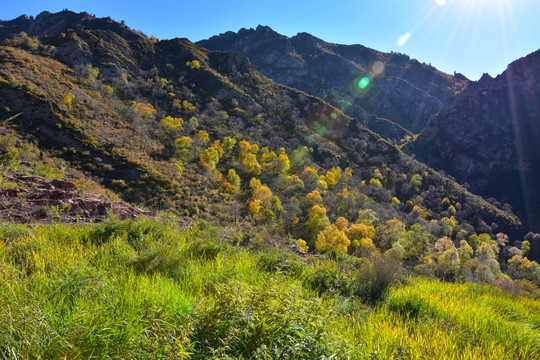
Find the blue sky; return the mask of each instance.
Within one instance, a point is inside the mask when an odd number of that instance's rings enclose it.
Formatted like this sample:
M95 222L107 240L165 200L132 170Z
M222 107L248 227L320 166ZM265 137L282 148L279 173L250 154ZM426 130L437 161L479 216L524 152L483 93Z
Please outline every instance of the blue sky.
M504 71L508 63L540 48L540 0L362 0L326 1L240 0L218 1L196 0L165 1L161 0L147 1L134 0L130 1L101 0L85 1L29 1L5 1L0 10L0 18L5 20L12 19L22 14L35 15L45 10L55 12L67 8L76 12L85 11L100 17L109 16L117 21L124 20L127 26L161 38L185 37L195 42L223 32L255 27L260 24L269 26L278 32L292 37L299 32L308 32L326 41L344 44L361 44L378 50L401 52L448 73L460 72L472 79L478 79L484 71L494 76Z

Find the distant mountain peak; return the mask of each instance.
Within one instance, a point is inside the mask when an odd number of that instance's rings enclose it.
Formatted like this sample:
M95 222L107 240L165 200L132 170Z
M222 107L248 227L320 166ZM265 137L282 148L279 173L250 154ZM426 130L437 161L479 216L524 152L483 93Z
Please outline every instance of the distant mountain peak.
M136 41L147 37L140 33L128 28L122 23L115 21L109 17L99 18L86 12L77 13L66 9L60 12L52 13L47 11L43 11L34 18L33 16L24 15L12 20L0 21L0 43L10 36L17 33L24 32L31 36L52 36L75 29L100 30L109 30L130 41Z
M315 43L325 43L325 41L310 34L306 32L300 32L291 38L291 40L304 41L309 41Z
M447 98L464 89L469 82L465 77L454 77L443 73L432 67L398 54L387 54L359 45L344 45L329 43L306 32L300 32L292 37L281 35L267 26L260 25L255 29L229 32L197 43L210 50L229 51L239 52L247 56L255 68L274 81L299 89L313 95L324 99L351 116L361 120L363 124L387 138L397 141L408 135L420 132L431 117L441 109L442 104ZM363 90L358 87L359 80L369 74L372 76L369 87ZM373 73L373 66L377 62L377 73Z
M511 63L503 73L494 78L485 73L481 78L444 105L440 112L430 120L425 130L417 139L414 145L417 157L437 169L441 169L454 176L461 182L467 182L473 191L487 197L494 197L503 202L507 202L524 214L528 221L537 231L540 227L540 186L537 180L540 175L540 153L538 143L540 136L540 128L537 123L540 118L540 89L538 85L540 81L540 50Z
M264 25L258 25L256 29L254 29L258 32L269 33L277 33L271 27Z
M477 81L477 85L480 87L485 87L489 81L493 79L488 73L483 73L482 77Z

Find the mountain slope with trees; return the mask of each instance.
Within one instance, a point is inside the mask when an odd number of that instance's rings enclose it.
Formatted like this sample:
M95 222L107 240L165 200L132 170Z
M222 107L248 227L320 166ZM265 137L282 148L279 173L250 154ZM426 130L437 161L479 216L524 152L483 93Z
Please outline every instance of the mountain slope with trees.
M463 90L470 83L461 75L451 76L443 73L432 67L398 53L384 53L358 45L341 45L326 42L306 33L300 33L290 38L277 33L267 26L259 26L255 29L242 29L236 33L228 32L197 43L211 50L234 51L246 55L257 70L275 81L301 90L325 100L345 113L361 121L364 125L385 137L396 142L404 137L419 133L424 127L431 116L438 112L449 97Z
M90 357L181 358L235 357L240 358L290 358L397 356L417 357L460 352L478 358L510 354L517 359L538 355L536 315L540 266L529 257L539 240L510 209L497 207L407 154L342 111L319 98L275 82L258 72L246 56L233 52L210 51L185 39L157 40L111 20L65 11L0 22L4 45L0 46L0 209L0 281L8 286L0 287L0 353L3 357L86 358ZM24 214L12 225L14 210L30 201L38 200L42 207ZM79 204L99 200L93 215ZM455 303L449 308L441 295L449 291ZM512 315L500 316L502 309L512 309ZM119 219L141 217L136 221Z

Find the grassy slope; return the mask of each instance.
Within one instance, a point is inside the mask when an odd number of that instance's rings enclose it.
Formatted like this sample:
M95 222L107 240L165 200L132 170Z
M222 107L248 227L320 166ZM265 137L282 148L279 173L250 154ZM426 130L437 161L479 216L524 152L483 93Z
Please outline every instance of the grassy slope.
M231 229L223 231L202 223L184 232L174 220L141 220L136 222L111 222L106 224L71 226L58 224L26 226L3 226L0 231L0 354L7 358L29 359L94 358L176 358L181 359L224 358L267 359L274 358L313 359L334 354L336 358L388 358L527 359L540 357L540 301L511 294L488 285L466 284L449 284L418 278L412 279L394 287L379 305L368 306L353 296L327 292L320 295L309 285L316 274L343 268L343 264L325 257L300 259L293 255L280 254L255 239L246 247L230 245L239 236Z

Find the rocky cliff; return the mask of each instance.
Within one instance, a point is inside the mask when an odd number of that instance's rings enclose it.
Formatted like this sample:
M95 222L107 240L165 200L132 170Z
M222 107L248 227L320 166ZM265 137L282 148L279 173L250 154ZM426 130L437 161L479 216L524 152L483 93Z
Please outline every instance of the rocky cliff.
M540 50L510 64L505 72L495 78L485 75L447 103L436 117L432 118L424 132L419 136L413 147L419 158L469 184L472 190L488 197L494 197L503 202L507 202L524 215L536 229L540 229L540 148L538 141L540 137Z

